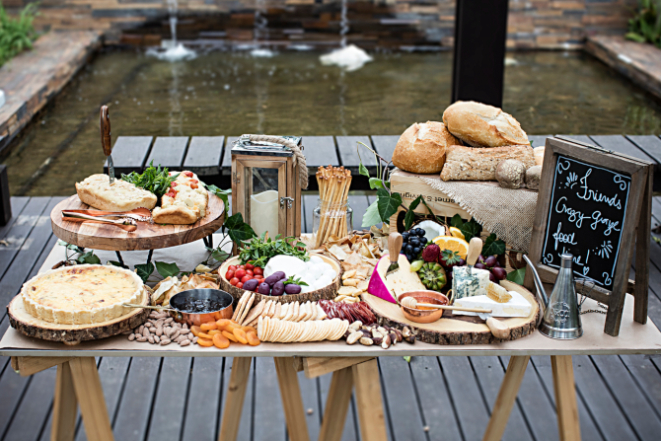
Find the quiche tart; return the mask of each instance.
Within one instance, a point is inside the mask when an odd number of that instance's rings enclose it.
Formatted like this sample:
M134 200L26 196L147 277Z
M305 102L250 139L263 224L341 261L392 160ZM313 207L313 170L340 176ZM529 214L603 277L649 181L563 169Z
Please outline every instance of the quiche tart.
M143 300L144 290L142 280L133 272L118 267L98 265L78 265L80 266L64 267L48 271L33 278L24 284L21 291L22 300L26 311L34 317L51 323L75 325L91 325L106 322L130 313L134 309L122 306L123 302L138 304Z
M189 171L184 171L179 173L178 177L171 184L169 191L163 195L161 207L155 208L152 212L154 222L158 224L173 224L180 225L193 224L205 216L208 202L208 193L195 174ZM170 172L171 176L178 172Z
M157 198L153 193L138 187L131 183L118 179L115 180L112 185L109 182L109 177L104 174L95 174L88 177L80 183L75 183L78 196L81 201L97 209L107 211L127 211L142 207L149 209L155 208L157 202Z

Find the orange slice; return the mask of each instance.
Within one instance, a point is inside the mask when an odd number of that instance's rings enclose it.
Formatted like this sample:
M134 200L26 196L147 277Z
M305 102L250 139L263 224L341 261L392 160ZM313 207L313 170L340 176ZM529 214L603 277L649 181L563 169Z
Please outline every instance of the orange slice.
M451 236L439 236L432 241L438 245L441 250L449 250L458 252L458 254L462 259L466 258L468 250L468 243L463 239L457 237Z
M459 238L465 240L465 237L459 228L455 227L450 227L449 229L451 236Z

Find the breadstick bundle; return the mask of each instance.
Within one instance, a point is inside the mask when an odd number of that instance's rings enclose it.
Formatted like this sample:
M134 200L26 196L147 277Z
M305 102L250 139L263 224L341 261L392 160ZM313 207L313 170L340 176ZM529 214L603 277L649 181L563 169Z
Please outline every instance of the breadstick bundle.
M348 194L351 182L351 172L343 167L335 167L330 166L319 168L316 174L319 189L320 199L320 212L319 227L316 232L316 246L317 248L324 244L333 236L340 238L344 237L348 234L346 217L347 215L347 208Z

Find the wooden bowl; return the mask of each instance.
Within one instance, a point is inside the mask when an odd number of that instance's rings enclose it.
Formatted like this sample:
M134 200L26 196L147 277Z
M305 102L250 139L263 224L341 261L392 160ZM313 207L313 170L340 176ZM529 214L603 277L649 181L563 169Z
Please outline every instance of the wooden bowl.
M276 301L282 303L316 301L322 299L334 299L337 295L337 291L341 285L341 278L343 271L342 267L338 261L323 255L317 254L313 255L319 257L326 263L330 264L337 273L336 277L332 283L323 288L305 293L295 294L285 294L281 296L267 296L255 292L254 306L263 299ZM245 291L230 284L228 280L224 277L230 265L239 265L239 256L226 260L219 269L219 285L221 289L229 293L237 300L242 296Z
M409 320L418 323L423 323L425 324L435 322L441 318L444 310L440 309L414 309L403 306L400 307L405 317ZM415 298L418 303L428 303L432 304L445 305L449 304L449 300L444 294L428 290L423 290L421 291L413 291L404 293L398 296L398 301L401 303L404 298L409 297Z

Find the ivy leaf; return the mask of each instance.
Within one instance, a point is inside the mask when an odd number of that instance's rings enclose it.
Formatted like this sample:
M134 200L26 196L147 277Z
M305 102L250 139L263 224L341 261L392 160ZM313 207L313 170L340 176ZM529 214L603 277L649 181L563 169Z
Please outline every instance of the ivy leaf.
M77 257L77 262L81 264L100 264L101 262L98 256L95 255L93 251L89 251Z
M121 263L119 261L115 261L109 260L107 263L114 266L118 267L122 267Z
M461 228L464 223L464 222L460 215L458 214L456 214L452 217L451 222L451 226L461 229Z
M156 261L158 262L155 262L156 268L159 274L165 278L178 275L181 272L176 263L169 263Z
M468 242L474 237L479 237L482 230L482 226L473 219L468 222L464 222L460 229L466 240Z
M377 192L378 200L377 198L378 207L378 211L382 221L385 223L389 223L390 217L396 213L398 208L402 202L402 196L398 193L394 193L390 194L386 189L378 189Z
M143 283L146 283L150 275L153 273L154 269L154 265L150 262L146 264L141 264L135 265L135 268L137 272L137 275L142 279Z
M413 200L410 204L407 212L405 216L405 230L408 231L411 227L416 215L414 211L422 200L422 196L418 196L417 198Z
M369 178L369 181L370 189L375 189L384 188L382 180L377 178Z
M244 222L243 218L241 213L237 213L226 219L224 226L228 229L228 233L230 238L234 243L238 245L247 240L251 239L257 236L251 226Z
M372 203L368 208L363 216L362 224L361 227L366 228L376 225L381 222L381 220L378 209L378 200Z
M402 358L408 363L412 362L411 361L411 356L403 356Z
M214 185L207 185L206 187L208 191L212 192L214 194L222 200L224 204L225 216L227 216L229 208L229 197L231 194L231 189L223 190L218 187Z
M525 277L526 271L526 266L521 268L513 271L507 274L507 280L511 281L520 285L523 285Z
M224 262L229 256L230 258L230 254L223 250L219 247L217 248L212 250L212 258L218 262Z
M359 165L359 174L368 178L370 178L370 175L368 171L365 166L361 162Z
M504 254L506 249L506 245L504 241L497 238L494 232L487 237L482 253L484 256L499 255Z

